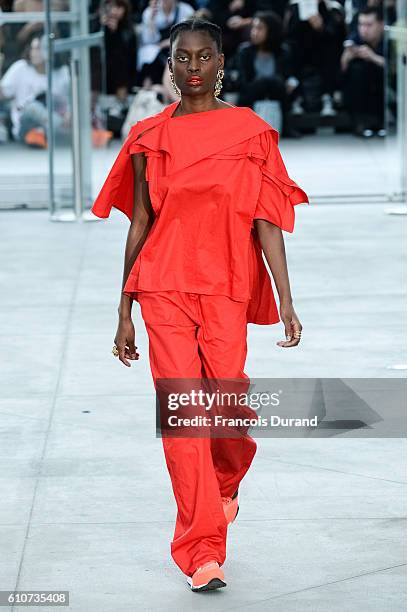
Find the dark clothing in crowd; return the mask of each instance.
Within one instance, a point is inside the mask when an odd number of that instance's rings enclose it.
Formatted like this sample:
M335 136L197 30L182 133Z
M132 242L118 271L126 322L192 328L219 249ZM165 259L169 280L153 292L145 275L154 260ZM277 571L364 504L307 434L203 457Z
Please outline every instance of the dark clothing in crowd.
M120 28L116 31L112 31L105 27L106 70L107 90L107 94L114 94L119 87L125 87L130 91L136 82L137 74L136 68L137 52L137 45L135 33L132 29L126 28Z
M287 93L285 82L287 78L293 75L291 52L288 46L284 43L275 51L266 56L259 54L256 46L250 43L242 43L239 48L236 59L236 66L239 71L239 96L237 104L241 106L247 106L253 108L255 101L267 99L280 101L283 118L284 129L287 124L287 115L291 102L290 97Z
M243 42L247 42L249 38L250 24L242 28L234 29L228 27L227 22L229 18L236 15L245 18L252 18L257 11L274 11L283 19L286 7L288 6L289 0L246 0L243 7L235 11L231 11L229 7L231 0L208 0L207 7L211 14L211 20L217 24L222 28L223 45L224 53L229 61L231 57L237 50L239 45Z
M118 29L113 31L107 27L103 27L105 38L105 49L104 58L101 57L100 49L96 48L92 49L91 53L92 63L92 89L96 91L101 91L108 94L115 95L118 89L124 87L129 91L137 83L137 39L132 26L119 26ZM106 80L106 91L103 91L104 86L102 79L103 74L102 63L105 60ZM98 31L101 29L99 20L96 18L91 27L92 31Z
M207 7L211 14L211 20L217 24L222 28L223 48L226 57L229 58L235 53L240 43L248 39L248 27L236 29L228 28L227 21L231 16L239 16L244 18L251 17L254 12L252 3L246 1L244 7L236 11L229 10L230 0L209 0ZM253 4L256 2L253 0Z
M225 75L221 96L234 95L238 106L256 107L275 114L285 133L290 118L306 113L321 112L322 117L334 116L344 108L349 112L353 122L362 115L375 116L375 123L382 124L384 112L384 69L373 62L356 57L349 61L346 72L341 69L341 58L345 44L364 44L358 33L358 12L372 3L367 0L351 0L353 17L348 24L345 20L345 0L319 0L316 6L308 7L292 0L244 0L241 7L231 8L231 0L178 0L169 16L164 12L160 1L154 14L150 0L128 0L128 4L119 4L126 12L115 31L115 15L105 22L102 17L115 3L108 0L87 0L90 32L105 31L105 48L94 47L90 49L92 91L118 96L113 105L127 105L126 95L136 86L146 86L148 81L160 86L167 69L168 45L162 48L160 43L169 38L171 26L192 16L197 8L208 12L208 19L221 27L225 60ZM271 53L259 52L258 47L251 43L252 20L258 11L271 11L281 17L280 34L273 33L276 50ZM20 58L24 44L24 25L11 22L0 27L0 52L3 56L2 73L15 61ZM396 21L396 3L388 0L378 3L383 10L385 23L390 25ZM58 24L59 37L69 36L71 27L69 23ZM13 0L0 0L0 6L3 11L13 10ZM391 81L394 66L389 65L387 87L396 90L396 83ZM374 51L383 57L383 39ZM306 12L310 8L318 11L318 16L309 17ZM164 86L163 101L171 95ZM280 105L261 102L265 100L277 101ZM227 25L232 17L238 17L234 24ZM151 19L155 27L150 28Z
M340 74L340 59L346 34L344 15L343 11L338 9L328 9L324 1L320 1L318 5L319 14L323 21L323 27L320 31L316 29L307 21L300 21L298 5L292 5L288 25L287 38L294 53L296 76L303 85L303 93L305 101L305 107L307 107L307 79L310 84L310 89L318 89L316 98L325 93L332 94L339 84ZM306 110L315 110L313 107Z
M354 59L349 64L346 77L344 84L344 103L353 118L355 123L359 121L366 126L379 129L383 128L384 114L384 89L383 68L372 63L361 59Z
M233 15L239 15L243 17L252 17L256 11L265 10L269 11L271 10L283 17L285 9L289 2L289 0L246 0L243 8L231 13L229 8L230 0L209 0L206 7L210 10L213 17L213 21L223 28L228 18Z
M354 125L360 123L367 127L378 129L382 128L384 123L384 69L371 61L358 58L350 60L346 71L343 76L343 83L344 103L352 118ZM382 38L376 48L372 49L380 56L384 56L384 42ZM356 31L352 37L355 44L360 45L366 44Z
M241 82L241 86L247 89L249 85L257 76L255 65L256 58L258 50L257 47L249 42L246 42L241 44L238 50L236 58L236 65L239 70ZM288 46L283 43L277 51L271 53L274 65L274 75L286 78L293 75L293 69L291 52Z

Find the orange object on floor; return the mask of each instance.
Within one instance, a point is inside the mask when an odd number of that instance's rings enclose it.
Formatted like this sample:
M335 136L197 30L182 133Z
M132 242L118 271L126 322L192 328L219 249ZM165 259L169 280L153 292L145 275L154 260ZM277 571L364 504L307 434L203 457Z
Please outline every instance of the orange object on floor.
M48 146L47 139L45 134L43 130L38 129L34 128L27 132L24 138L25 143L31 146L41 148L47 148Z
M246 313L248 302L237 302L228 297L173 291L160 292L139 292L139 302L149 339L149 354L151 371L155 385L158 378L216 378L232 378L245 379L249 385L249 379L244 370L247 351L247 332ZM256 442L248 434L238 438L220 438L198 437L191 438L163 437L162 442L178 510L171 551L174 561L187 576L192 576L197 568L212 560L222 565L226 557L227 524L222 498L233 495L250 466L256 451Z
M92 128L92 145L96 148L101 148L107 145L107 144L113 137L113 131L107 130Z

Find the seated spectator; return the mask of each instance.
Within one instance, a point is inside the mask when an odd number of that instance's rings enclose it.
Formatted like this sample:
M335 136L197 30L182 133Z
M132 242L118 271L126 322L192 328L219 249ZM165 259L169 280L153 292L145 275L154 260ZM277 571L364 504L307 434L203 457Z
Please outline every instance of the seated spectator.
M376 7L383 10L384 19L387 25L393 25L397 18L396 9L397 0L352 0L353 15L350 23L348 26L348 34L347 39L354 40L358 35L358 16L360 11L369 7Z
M294 4L290 6L287 15L287 40L293 50L294 55L296 75L300 82L300 88L305 110L309 112L320 111L321 116L331 116L336 114L333 102L334 93L340 89L340 58L346 33L344 8L339 2L328 0L316 0L310 2L306 0L299 0ZM303 108L296 104L296 113L303 112Z
M203 17L211 20L217 24L222 28L223 47L226 59L234 54L241 43L249 40L250 34L250 30L253 16L260 11L264 11L276 13L283 19L289 0L206 0L204 8L198 9Z
M384 67L385 63L383 46L384 26L382 11L375 7L367 7L359 12L358 19L358 28L356 36L347 40L341 59L341 65L343 76L344 103L351 116L354 133L359 136L371 137L376 131L380 136L384 135Z
M137 80L137 42L131 19L131 8L129 0L102 0L96 18L91 25L91 31L104 30L105 46L106 89L105 93L116 96L119 102L126 103L128 95ZM92 52L92 89L100 91L104 89L101 80L100 52L97 50Z
M253 107L256 101L265 99L279 101L283 119L283 135L293 135L293 131L287 127L287 114L290 104L290 97L299 83L293 75L290 49L283 41L283 27L281 18L271 11L258 11L254 16L250 32L250 42L241 43L236 56L236 64L239 74L239 95L237 105Z
M47 78L45 66L45 37L38 38L35 34L33 40L28 44L23 57L12 64L6 72L0 81L0 98L11 100L11 110L12 132L14 139L30 145L47 148L47 141L48 113L46 103ZM69 69L65 64L54 68L53 75L53 121L56 139L65 137L69 135L70 116L68 106L70 87Z
M195 12L193 7L185 2L177 0L150 0L149 4L142 14L141 34L141 38L138 50L137 67L140 72L140 84L143 86L162 82L163 75L169 53L169 37L171 26L192 16Z
M91 62L91 98L92 128L101 134L110 132L116 136L120 136L120 131L128 111L129 105L129 95L137 82L137 42L135 30L132 21L132 14L130 0L102 0L98 6L92 6L94 11L90 16L90 32L104 30L104 51L102 55L99 48L92 48L90 52ZM109 102L109 107L106 115L99 105L100 93L107 94L113 97ZM106 81L102 81L102 76L105 76Z

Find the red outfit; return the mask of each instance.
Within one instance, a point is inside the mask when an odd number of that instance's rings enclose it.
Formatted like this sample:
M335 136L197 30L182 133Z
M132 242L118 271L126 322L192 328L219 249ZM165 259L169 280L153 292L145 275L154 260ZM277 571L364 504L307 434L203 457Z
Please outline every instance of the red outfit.
M143 152L147 158L146 180L155 217L153 225L127 279L123 292L139 302L149 338L150 366L155 386L158 378L237 378L250 382L245 372L247 323L272 324L280 321L269 277L253 222L255 218L265 219L289 232L294 228L294 205L308 202L308 196L288 175L278 148L278 132L249 108L232 107L172 117L178 103L173 103L157 114L136 123L132 128L92 209L97 216L108 217L113 206L132 220L135 182L130 154ZM221 499L233 494L250 465L257 446L249 435L239 438L163 438L164 451L178 509L175 531L171 548L174 561L189 576L203 563L216 559L220 565L225 561L227 525Z
M141 292L138 298L149 339L149 354L151 369L155 385L157 378L236 378L249 380L243 369L247 352L246 335L247 331L246 318L247 302L234 301L227 297L171 291L167 292ZM171 550L173 559L186 575L191 576L196 568L211 560L216 560L222 566L226 556L227 525L221 498L232 496L249 467L256 452L256 443L249 435L239 438L182 437L162 438L166 462L171 479L178 510Z
M135 123L92 209L97 216L108 217L113 206L124 212L131 220L133 208L133 171L130 155L142 151L147 157L146 178L156 219L126 282L124 292L138 301L138 291L156 291L173 290L228 296L240 302L250 298L247 314L247 323L272 324L280 321L269 275L264 263L260 244L253 226L254 218L265 219L289 232L294 231L294 205L308 202L307 195L288 175L278 148L278 132L249 108L235 107L171 117L178 103L173 102L160 113Z

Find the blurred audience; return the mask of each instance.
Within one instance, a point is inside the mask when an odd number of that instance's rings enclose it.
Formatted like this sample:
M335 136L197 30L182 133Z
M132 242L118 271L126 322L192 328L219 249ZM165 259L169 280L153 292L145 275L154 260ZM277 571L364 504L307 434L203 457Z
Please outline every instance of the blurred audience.
M92 88L116 96L120 102L126 102L129 93L136 83L137 77L137 41L131 18L131 6L129 0L102 0L98 11L91 25L91 31L104 30L105 48L104 54L106 74L106 83L101 83L101 77L102 71L100 63L100 54L99 49L92 53Z
M236 104L253 108L258 114L277 125L283 136L299 137L298 126L305 130L300 115L314 125L335 125L337 113L346 114L354 135L361 136L384 135L384 23L393 24L396 20L396 0L88 0L90 32L104 31L105 53L94 47L91 52L92 92L92 130L119 136L126 121L137 112L137 91L147 94L140 101L144 108L154 99L160 104L167 104L177 99L169 78L168 63L170 29L174 24L194 16L208 19L221 26L223 33L223 51L225 55L225 72L221 97L228 99L229 93ZM0 29L0 142L7 140L9 121L11 137L27 144L47 145L46 79L44 57L43 19L35 23L3 24ZM67 65L56 65L54 70L55 122L59 136L69 127L69 113L61 98L68 96L69 72ZM0 0L0 11L44 12L45 0ZM52 10L69 10L70 0L50 0ZM62 23L59 36L69 36L70 24ZM108 111L101 107L101 93L107 94ZM58 54L55 59L62 64L63 60Z
M271 11L257 11L251 21L250 41L241 43L237 52L236 64L239 74L239 97L237 102L238 106L247 106L253 108L256 102L260 100L275 100L279 102L283 120L283 133L288 136L287 114L290 107L290 100L299 83L294 74L290 47L283 40L283 23L279 15Z
M294 108L294 113L299 114L305 111L312 112L319 111L322 116L332 116L336 114L333 101L334 92L339 89L340 69L340 58L343 44L346 34L344 7L339 3L329 0L312 1L300 0L289 7L287 17L287 42L291 46L294 58L296 75L300 82L300 88L301 96Z
M45 47L46 41L44 36L39 37L36 32L27 44L22 57L11 65L0 81L0 98L10 101L11 106L10 111L12 126L12 134L14 139L29 145L47 148L48 111L46 101L47 79L45 64L46 51ZM56 140L69 136L70 116L68 104L70 89L69 71L67 65L60 65L56 64L52 74L53 97L52 102L54 127Z

